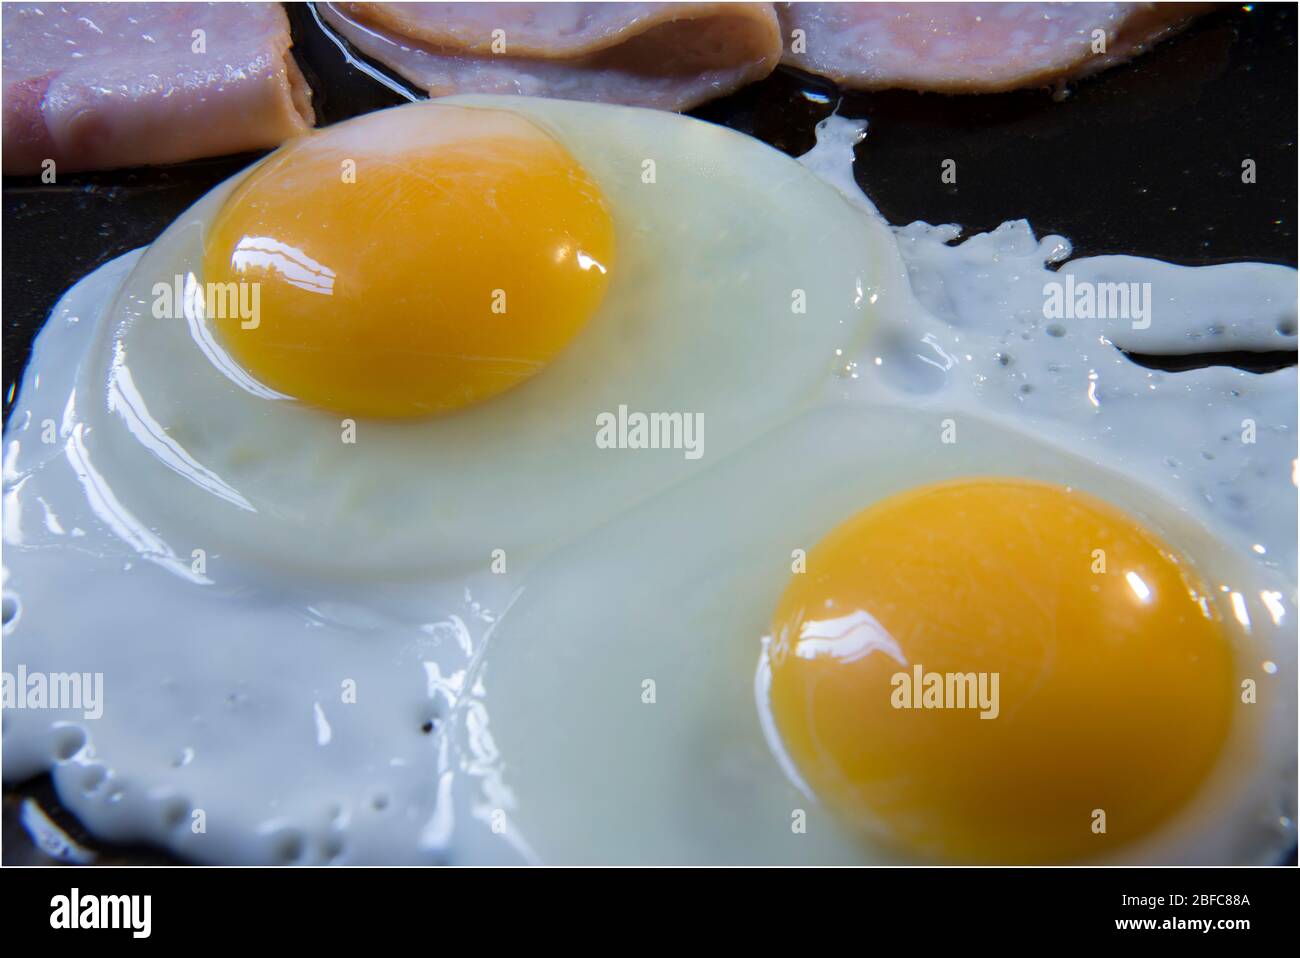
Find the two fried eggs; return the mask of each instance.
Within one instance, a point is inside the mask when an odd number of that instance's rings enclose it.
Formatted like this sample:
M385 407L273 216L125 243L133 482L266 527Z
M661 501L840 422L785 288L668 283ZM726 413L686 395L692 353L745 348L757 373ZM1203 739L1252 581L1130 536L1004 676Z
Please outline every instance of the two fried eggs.
M1287 845L1294 783L1294 369L1259 377L1220 368L1170 376L1136 368L1114 348L1123 331L1039 323L1032 310L1054 254L1020 227L952 247L920 226L892 232L844 178L854 131L833 123L803 165L736 133L666 113L557 101L473 96L375 113L297 140L203 198L147 250L106 265L67 294L41 336L6 440L6 671L103 673L104 713L5 709L5 778L52 769L62 799L99 835L157 842L195 860L233 862L483 862L1262 861ZM1295 320L1293 270L1186 270L1111 257L1065 264L1081 277L1152 277L1165 294L1212 285L1227 302L1162 314L1156 332L1218 324L1255 343ZM598 444L597 424L620 411L699 418L703 453ZM997 717L969 708L898 707L899 675L998 676ZM1151 468L1151 435L1177 467Z

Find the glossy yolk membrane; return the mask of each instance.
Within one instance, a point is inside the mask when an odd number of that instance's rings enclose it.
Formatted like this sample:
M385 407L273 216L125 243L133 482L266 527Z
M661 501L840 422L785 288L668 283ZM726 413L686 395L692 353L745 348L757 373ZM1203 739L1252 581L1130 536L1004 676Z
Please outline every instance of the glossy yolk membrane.
M1230 637L1206 590L1174 551L1121 511L1076 490L1018 480L972 479L924 487L885 500L839 525L808 554L806 572L794 575L775 613L770 651L770 710L785 753L818 799L874 837L937 861L1014 863L1066 861L1105 853L1156 828L1194 793L1217 759L1227 735L1235 685Z
M607 204L595 182L557 141L521 116L501 111L432 105L390 112L320 131L285 146L252 172L225 202L205 239L204 280L256 304L255 316L231 308L208 317L229 353L256 379L282 393L346 416L409 417L448 412L495 396L535 375L562 350L592 316L604 295L613 258L614 232Z

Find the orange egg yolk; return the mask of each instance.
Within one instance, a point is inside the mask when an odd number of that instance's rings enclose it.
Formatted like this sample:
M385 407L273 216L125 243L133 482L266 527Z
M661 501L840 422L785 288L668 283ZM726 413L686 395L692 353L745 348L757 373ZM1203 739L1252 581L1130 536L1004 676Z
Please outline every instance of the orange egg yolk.
M558 142L521 116L501 111L433 105L396 111L367 126L343 123L287 144L256 169L230 194L205 237L204 279L207 284L245 284L243 303L257 303L255 317L231 308L209 318L230 355L256 379L282 393L345 416L408 417L445 413L488 399L529 379L557 356L590 319L603 298L614 256L614 231L608 206L597 184Z
M970 479L923 487L882 501L841 524L808 553L805 572L793 576L774 616L770 649L770 708L783 748L809 789L850 824L924 859L957 862L1027 863L1068 861L1103 854L1153 831L1193 795L1215 764L1228 732L1234 691L1232 639L1208 592L1174 550L1123 512L1091 496L1063 487L1008 479Z

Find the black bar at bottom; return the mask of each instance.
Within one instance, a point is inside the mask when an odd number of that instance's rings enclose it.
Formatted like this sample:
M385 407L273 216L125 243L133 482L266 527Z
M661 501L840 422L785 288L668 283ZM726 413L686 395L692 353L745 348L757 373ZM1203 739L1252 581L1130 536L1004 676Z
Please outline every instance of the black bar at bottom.
M286 941L301 946L375 945L399 936L440 946L466 932L485 944L508 930L573 941L614 933L610 945L625 935L668 943L662 936L679 930L692 941L700 929L734 929L763 941L774 932L810 936L807 943L851 933L865 948L903 936L928 946L945 941L969 944L1105 940L1152 944L1203 941L1226 947L1277 939L1294 931L1299 874L1295 868L813 869L479 869L13 868L0 869L0 907L6 944L32 939L130 940L144 929L143 900L101 896L149 896L147 938L167 942L217 944ZM97 912L101 924L117 919L118 928L52 927L73 924L74 888L78 925Z

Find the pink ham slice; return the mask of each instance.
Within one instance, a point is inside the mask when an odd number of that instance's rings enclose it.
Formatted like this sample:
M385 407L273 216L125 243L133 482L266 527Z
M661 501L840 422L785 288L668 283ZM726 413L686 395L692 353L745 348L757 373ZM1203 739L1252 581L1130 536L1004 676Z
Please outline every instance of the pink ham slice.
M783 62L832 79L844 87L871 89L901 88L952 93L996 92L1038 86L1091 74L1137 55L1179 29L1212 4L1146 3L796 3L779 5L786 52ZM1106 31L1106 53L1093 53L1094 30ZM804 52L793 53L795 30L803 31Z
M44 160L53 158L59 171L102 169L171 162L271 147L313 126L310 90L289 53L291 43L287 18L279 4L103 3L35 4L6 3L3 7L3 169L6 174L38 173ZM202 30L203 52L196 52L196 30Z
M771 3L340 3L319 5L325 20L361 53L383 63L432 96L474 92L546 96L682 110L767 76L781 57L779 25ZM503 31L505 52L493 52L494 31Z

